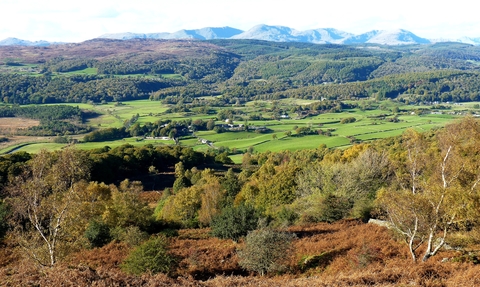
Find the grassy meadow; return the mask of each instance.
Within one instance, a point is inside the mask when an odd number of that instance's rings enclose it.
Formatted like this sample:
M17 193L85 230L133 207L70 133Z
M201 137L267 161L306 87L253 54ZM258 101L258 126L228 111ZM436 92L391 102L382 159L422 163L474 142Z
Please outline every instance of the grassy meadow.
M377 104L383 109L351 109L338 113L326 113L300 119L296 119L296 113L289 113L290 118L274 120L271 112L272 102L264 101L254 101L240 107L225 107L240 111L243 115L234 119L234 124L246 124L250 126L265 127L269 129L269 133L257 133L253 131L241 131L218 133L211 131L196 131L195 136L210 141L215 148L224 147L244 151L250 148L257 152L304 149L315 148L323 144L329 147L344 147L352 144L352 139L359 141L367 141L399 135L408 128L424 131L443 126L447 123L473 109L475 102L462 105L454 105L442 113L432 110L432 106L412 106L386 101ZM86 124L98 129L114 127L118 128L123 126L124 122L139 114L138 123L143 124L160 120L168 120L177 121L187 119L200 119L205 120L217 118L215 114L175 113L166 113L169 107L158 101L144 100L138 100L119 103L91 104L68 104L95 112L99 116L87 119ZM159 145L172 144L172 141L152 140L143 140L135 138L129 138L122 140L94 143L81 143L82 136L75 136L81 141L76 146L81 149L89 149L107 146L113 147L128 143L134 145L141 145L148 144ZM18 147L15 151L25 151L34 153L43 148L55 150L60 148L64 145L41 142L31 142ZM279 100L275 104L280 106L283 110L288 111L296 106L309 104L313 101L291 99ZM181 145L190 146L197 150L207 150L208 146L200 143L197 139L190 137L179 141ZM303 136L297 135L295 130L302 127L310 127L312 134ZM262 120L245 120L248 116L255 114L262 114ZM350 117L354 117L356 122L342 124L341 120ZM317 134L317 130L330 131L330 136ZM232 159L236 162L241 162L241 155L232 155ZM398 107L400 111L395 114L388 108ZM212 108L217 112L224 108ZM424 112L420 114L416 111L424 109ZM215 123L222 124L222 120ZM2 149L3 153L9 149Z

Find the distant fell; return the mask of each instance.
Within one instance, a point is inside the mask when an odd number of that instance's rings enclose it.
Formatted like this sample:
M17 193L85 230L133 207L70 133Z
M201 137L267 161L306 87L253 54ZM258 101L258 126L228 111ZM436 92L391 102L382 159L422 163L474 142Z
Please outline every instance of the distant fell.
M103 34L96 38L122 40L141 39L155 39L159 40L184 39L210 40L217 39L236 39L259 40L278 42L300 42L318 44L365 44L398 45L429 44L439 42L456 42L474 45L480 45L480 37L463 37L456 39L428 39L418 36L411 32L403 29L389 30L373 30L357 35L333 28L320 28L301 31L286 26L259 24L246 31L226 26L224 27L207 27L199 29L184 29L171 33L167 32L149 33L131 33L133 32ZM14 38L8 38L0 41L0 46L48 46L54 44L60 44L44 41L31 41Z
M105 34L98 37L98 38L113 39L125 40L138 38L143 39L198 39L202 40L221 39L227 39L232 37L243 32L242 30L237 29L229 27L206 27L206 28L191 30L187 30L183 29L173 33L169 33L165 32L161 33L149 33L145 34L139 33L129 33Z
M31 42L33 41L24 40L16 38L11 37L3 40L0 40L0 46L14 46L12 45L21 46L48 46L55 43L53 43L46 41L40 40L42 41L37 41Z
M418 36L409 31L403 29L391 30L375 30L358 35L353 34L333 28L323 28L301 31L285 26L259 24L246 31L228 27L215 28L209 27L193 30L181 30L173 33L140 34L130 33L108 34L100 36L100 38L119 39L145 38L160 39L197 39L201 40L222 39L241 39L260 40L278 42L302 42L318 44L367 44L398 45L423 44L431 43L432 41Z

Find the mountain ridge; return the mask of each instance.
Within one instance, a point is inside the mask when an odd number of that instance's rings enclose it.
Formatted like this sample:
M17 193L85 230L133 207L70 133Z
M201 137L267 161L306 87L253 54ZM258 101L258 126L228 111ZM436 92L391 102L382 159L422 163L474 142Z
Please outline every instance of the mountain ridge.
M122 33L112 33L100 35L96 38L121 40L138 39L194 39L201 40L224 39L251 39L278 42L304 42L316 44L370 44L393 45L428 44L443 41L456 42L476 45L480 45L480 37L462 37L454 40L450 39L446 40L432 40L420 37L409 31L403 29L387 30L373 30L357 35L333 28L320 28L301 31L285 26L259 24L246 31L227 26L221 27L209 27L188 30L184 29L171 33L167 32L151 33L134 33L130 32ZM30 41L13 38L8 38L0 41L0 46L8 46L12 45L27 46L48 46L54 44L62 44L43 41Z

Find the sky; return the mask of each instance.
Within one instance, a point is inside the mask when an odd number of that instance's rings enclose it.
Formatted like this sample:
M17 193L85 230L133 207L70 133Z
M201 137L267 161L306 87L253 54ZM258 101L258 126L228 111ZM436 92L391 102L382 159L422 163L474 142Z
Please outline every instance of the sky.
M358 35L373 30L382 30L405 29L421 37L432 39L457 39L463 37L480 37L480 18L476 9L471 5L475 2L463 0L450 1L440 0L435 1L417 0L362 0L288 0L109 0L84 0L80 1L64 0L0 0L0 40L10 37L33 41L42 40L64 42L79 42L98 37L104 34L129 32L142 33L175 32L182 29L198 29L206 27L220 27L229 26L246 31L259 24L288 26L297 30L305 30L321 28L333 28Z

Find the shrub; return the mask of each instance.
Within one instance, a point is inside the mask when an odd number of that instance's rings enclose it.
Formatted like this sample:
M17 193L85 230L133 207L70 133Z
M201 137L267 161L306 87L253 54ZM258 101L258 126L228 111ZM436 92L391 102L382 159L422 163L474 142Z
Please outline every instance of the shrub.
M317 221L322 222L327 222L331 223L344 218L348 215L349 211L351 208L351 204L346 197L338 196L332 194L328 194L330 195L326 195L320 205L320 212L318 215Z
M148 234L140 229L138 226L131 226L124 228L120 227L116 227L116 228L112 230L112 237L117 240L127 243L130 246L137 246L141 244L143 242L148 239Z
M0 200L0 240L4 237L7 231L8 225L7 226L6 220L8 212L7 206Z
M284 205L281 210L278 212L276 217L279 222L279 224L289 226L289 225L293 225L298 219L298 215L294 210L290 208L286 208Z
M91 221L90 221L85 231L84 235L90 243L90 244L92 248L97 247L101 247L106 244L110 242L112 238L111 238L109 226L101 221L93 220Z
M327 222L331 223L347 217L352 209L352 205L348 198L341 196L337 196L333 194L322 195L313 197L309 200L311 203L309 208L303 211L300 211L300 216L299 220L302 224L323 222ZM355 211L360 213L360 210Z
M257 226L259 214L251 205L241 205L236 207L228 206L223 209L220 214L214 217L211 222L212 234L217 237L225 239L227 238L236 241L243 236L247 235L248 231L254 230Z
M352 123L356 121L357 120L353 117L346 117L348 118L344 118L339 122L342 124Z
M277 272L282 272L285 268L285 263L289 256L292 241L296 236L294 234L267 229L262 229L249 232L246 238L244 247L238 251L239 261L239 265L246 270L257 272L262 276L266 273Z
M168 239L162 235L151 239L145 242L133 250L124 261L121 266L124 271L131 274L139 275L146 272L154 274L157 273L166 273L170 272L175 262L174 257L168 253Z

